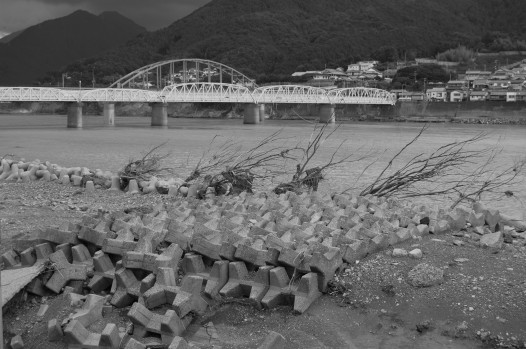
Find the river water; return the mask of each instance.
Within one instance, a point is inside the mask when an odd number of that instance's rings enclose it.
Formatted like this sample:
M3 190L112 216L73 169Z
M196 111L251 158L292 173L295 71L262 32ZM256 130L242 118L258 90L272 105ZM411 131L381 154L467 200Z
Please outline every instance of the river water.
M244 125L240 119L233 120L169 118L168 128L152 128L148 117L116 117L116 127L104 127L101 116L84 116L84 129L66 129L66 116L48 115L0 115L0 156L11 154L30 160L48 161L67 167L80 166L117 172L132 158L138 159L146 150L165 142L164 150L171 153L165 164L174 168L175 174L184 178L189 174L203 153L209 149L211 141L216 135L212 151L228 139L247 150L274 132L281 131L280 137L286 139L278 143L291 146L308 141L313 132L313 124L303 120L295 121L269 120L259 125ZM366 156L365 160L349 163L329 171L319 190L333 192L352 188L356 191L371 182L380 172L391 157L416 135L424 124L416 123L354 123L343 123L331 137L325 141L313 161L313 165L323 164L340 147L338 155L354 154L354 159ZM482 132L487 133L487 137L478 143L477 147L497 146L502 149L494 164L501 168L526 155L526 126L511 125L432 124L419 140L404 153L394 165L400 164L420 153L428 153L447 143L472 137ZM509 188L516 195L487 203L516 217L526 218L526 182ZM292 172L296 164L290 161L282 163L282 168ZM279 177L272 183L264 183L270 186L284 179Z

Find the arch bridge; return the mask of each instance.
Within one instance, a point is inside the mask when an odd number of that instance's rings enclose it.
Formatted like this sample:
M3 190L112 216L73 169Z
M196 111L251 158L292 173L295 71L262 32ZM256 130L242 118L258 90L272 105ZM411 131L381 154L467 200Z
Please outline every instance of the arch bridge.
M350 104L394 105L396 101L395 95L380 89L359 87L349 88L338 88L329 90L305 85L278 85L258 87L255 81L236 70L221 63L200 59L174 59L153 63L138 69L122 77L107 88L85 89L66 89L46 87L0 87L0 102L26 101L49 102L72 102L68 117L68 127L82 127L82 102L105 102L104 112L107 124L112 125L114 117L114 102L133 102L152 103L152 125L167 125L166 104L186 102L199 103L209 102L216 103L247 103L245 119L261 120L260 113L264 104L318 104L322 106L320 113L327 118L334 118L334 106Z

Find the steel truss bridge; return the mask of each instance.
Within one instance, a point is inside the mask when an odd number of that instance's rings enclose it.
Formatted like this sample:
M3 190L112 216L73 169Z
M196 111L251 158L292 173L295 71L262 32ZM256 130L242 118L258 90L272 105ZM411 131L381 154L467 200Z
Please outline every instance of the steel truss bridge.
M334 105L353 104L395 105L396 97L387 91L379 89L359 87L328 90L304 85L293 85L257 86L254 81L234 69L217 62L195 59L183 59L163 61L148 65L126 75L107 88L85 89L69 89L45 87L0 87L0 102L26 101L47 102L102 102L106 103L131 102L166 103L189 102L197 103L204 102L222 103L279 104L330 104Z

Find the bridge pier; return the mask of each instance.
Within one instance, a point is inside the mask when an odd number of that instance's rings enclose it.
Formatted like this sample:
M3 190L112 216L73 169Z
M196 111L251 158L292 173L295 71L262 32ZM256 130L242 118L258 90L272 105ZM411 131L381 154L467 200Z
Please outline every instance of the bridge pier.
M115 103L104 103L104 108L103 112L104 120L104 125L109 126L114 126L115 124Z
M245 105L244 114L244 118L243 123L246 124L258 124L260 121L260 105L256 104L247 104Z
M67 127L70 128L82 128L83 126L82 104L83 103L74 102L76 103L73 103L69 104L68 108L67 123Z
M263 123L265 120L265 104L259 104L259 119L260 123Z
M167 103L153 103L151 104L152 108L152 113L151 126L156 126L167 127L168 123L167 108Z
M334 105L328 104L323 104L321 105L320 106L320 123L329 123L331 124L335 123L335 109Z

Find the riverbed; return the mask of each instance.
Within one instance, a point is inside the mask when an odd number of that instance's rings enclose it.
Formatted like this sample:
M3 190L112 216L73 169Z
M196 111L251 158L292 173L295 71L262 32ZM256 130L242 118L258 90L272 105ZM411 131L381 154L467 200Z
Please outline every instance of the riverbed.
M166 161L167 165L174 168L175 175L185 178L205 152L212 152L229 139L244 149L251 148L264 138L278 131L281 139L276 145L294 146L299 143L306 144L313 133L314 124L301 120L271 120L259 125L244 125L240 119L196 119L170 118L166 128L155 128L150 126L150 117L116 117L114 127L103 126L102 116L84 116L84 129L66 129L66 117L61 115L8 115L0 115L0 152L29 160L49 161L67 167L80 166L117 172L132 158L136 159L153 147L165 143L163 149L171 154ZM338 150L336 158L353 154L352 160L357 160L332 169L325 174L326 180L321 183L320 190L330 192L340 192L347 189L356 192L374 180L391 158L420 131L422 123L373 123L351 122L341 124L331 137L325 141L313 161L312 165L324 164L333 153ZM469 138L481 133L487 133L486 137L476 144L476 149L496 146L501 150L494 162L497 167L509 165L526 155L526 127L514 125L488 125L434 124L409 148L400 156L394 167L421 153L429 153L444 144ZM526 215L526 182L509 188L515 195L490 202L491 206L523 219ZM296 163L285 160L277 170L292 173ZM287 177L279 176L262 185L270 187ZM440 202L434 199L432 203Z

